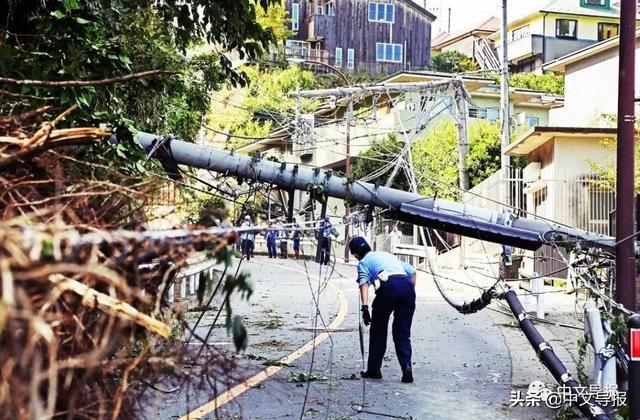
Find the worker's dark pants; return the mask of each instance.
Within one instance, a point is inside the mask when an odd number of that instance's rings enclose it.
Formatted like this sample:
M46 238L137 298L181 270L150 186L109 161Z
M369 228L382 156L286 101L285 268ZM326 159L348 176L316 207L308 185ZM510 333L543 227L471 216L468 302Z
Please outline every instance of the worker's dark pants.
M331 247L331 238L329 237L322 237L321 240L321 254L320 263L326 265L328 265L330 261Z
M254 246L254 242L251 240L245 239L247 240L242 240L242 250L243 254L247 257L247 260L251 260L249 259L253 256Z
M372 304L372 320L370 330L368 365L368 372L375 372L380 370L386 349L388 323L392 312L394 316L392 327L392 334L398 360L402 369L411 368L411 351L410 332L416 297L415 288L409 277L401 276L392 276L388 281L383 283L377 292Z
M269 240L268 238L267 243L268 254L270 258L276 258L277 254L276 253L276 243L275 239L273 240Z

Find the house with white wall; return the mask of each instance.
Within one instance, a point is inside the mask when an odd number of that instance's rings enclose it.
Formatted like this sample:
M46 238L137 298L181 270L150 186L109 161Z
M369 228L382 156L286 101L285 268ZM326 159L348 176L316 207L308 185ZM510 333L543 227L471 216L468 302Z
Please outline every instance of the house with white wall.
M565 84L565 105L551 112L551 124L556 125L585 127L590 126L611 126L611 121L601 118L603 114L613 115L617 113L618 90L619 48L619 36L607 40L577 51L559 58L546 64L543 68L545 72L551 72L564 76ZM635 74L636 80L640 80L640 30L636 34L636 59ZM636 85L636 98L639 90Z
M508 23L508 38L507 53L513 72L527 72L540 71L544 63L591 45L618 35L620 9L608 0L554 0L539 10ZM502 56L501 50L502 40L500 30L491 37L495 42L498 52L498 56Z

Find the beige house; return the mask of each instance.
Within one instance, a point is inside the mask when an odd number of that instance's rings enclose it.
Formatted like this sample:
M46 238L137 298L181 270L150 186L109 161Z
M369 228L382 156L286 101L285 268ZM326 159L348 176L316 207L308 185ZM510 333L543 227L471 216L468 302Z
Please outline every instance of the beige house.
M506 188L509 205L523 211L521 216L558 222L601 234L610 234L609 215L615 206L615 196L613 192L603 187L603 183L593 172L593 164L606 164L615 158L615 150L602 145L604 139L615 139L617 130L610 128L534 127L511 143L506 153L513 158L524 158L526 165L523 169L510 168L504 176L498 171L463 195L463 201L468 204L498 211ZM522 267L525 272L542 274L553 273L553 277L563 278L567 276L566 268L556 250L549 246L544 246L534 253L528 253L529 258L525 258ZM485 259L487 252L499 260L501 246L463 237L460 255L461 264L465 265ZM563 251L564 257L570 257Z
M544 70L565 76L565 102L564 107L554 110L551 115L551 124L569 126L602 126L611 125L611 121L600 118L604 114L613 115L617 113L619 54L618 56L619 37L615 37L559 58L545 65ZM636 80L640 80L640 30L636 35ZM638 95L638 87L636 87L636 98Z
M550 110L562 107L564 103L563 97L529 89L510 88L510 113L512 117L512 125L516 130L523 127L546 126L550 124ZM471 98L471 102L468 106L468 116L470 121L479 120L487 120L495 123L500 120L500 87L493 78L478 76L465 76L461 78ZM394 74L380 82L385 83L429 83L440 82L450 79L451 75L447 74L428 72L412 72L407 71ZM412 114L406 119L412 119Z
M524 209L537 215L586 230L605 234L609 233L608 214L614 207L613 193L604 190L601 184L593 173L593 164L605 165L615 159L615 150L604 145L604 140L616 139L616 130L612 128L536 127L521 136L506 149L506 154L513 157L523 157L528 165L522 170Z
M487 38L498 30L500 26L500 20L494 16L484 20L462 32L456 34L442 33L433 39L431 48L432 52L439 52L456 51L462 53L471 58L477 63L482 70L496 70L500 68L500 62L493 45L493 42Z

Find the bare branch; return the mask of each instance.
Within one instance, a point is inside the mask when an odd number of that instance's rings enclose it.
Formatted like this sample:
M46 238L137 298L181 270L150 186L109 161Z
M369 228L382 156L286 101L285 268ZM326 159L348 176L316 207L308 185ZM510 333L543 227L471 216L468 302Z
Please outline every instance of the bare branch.
M166 75L171 75L176 74L179 72L167 70L149 70L147 71L139 72L117 77L94 80L80 80L58 81L32 80L17 79L0 77L0 83L19 85L24 85L46 87L68 87L91 86L107 85L112 84L121 83L142 78Z

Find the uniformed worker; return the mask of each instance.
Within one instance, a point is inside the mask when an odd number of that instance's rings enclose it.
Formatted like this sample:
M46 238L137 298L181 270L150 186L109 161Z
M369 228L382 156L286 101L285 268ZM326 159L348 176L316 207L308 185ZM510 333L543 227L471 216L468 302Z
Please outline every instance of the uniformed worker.
M393 312L392 334L397 356L402 372L402 382L407 383L413 382L411 359L412 354L410 338L410 332L416 297L415 291L416 271L410 264L401 261L392 254L385 252L372 251L366 240L362 237L353 237L349 243L350 252L360 261L357 266L358 282L360 290L362 318L365 325L371 324L369 340L369 350L367 370L360 373L363 377L378 379L382 377L380 369L386 349L389 317ZM376 290L376 295L372 304L372 313L370 314L368 304L369 287L373 285Z

